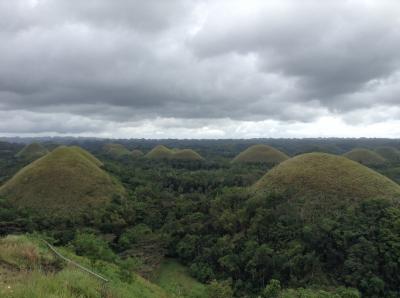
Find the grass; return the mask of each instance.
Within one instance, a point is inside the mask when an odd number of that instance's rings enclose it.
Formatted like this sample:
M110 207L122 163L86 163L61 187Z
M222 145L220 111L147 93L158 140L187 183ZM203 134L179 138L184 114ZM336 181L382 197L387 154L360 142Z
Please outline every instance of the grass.
M22 169L11 179L4 184L0 189L0 195L11 201L16 206L34 210L43 215L49 214L62 217L67 216L76 215L87 210L92 207L101 206L110 201L113 195L120 195L124 193L123 187L98 166L99 161L89 153L81 149L74 147L69 147L61 146L45 156L35 161Z
M371 150L362 148L356 148L342 155L345 157L352 160L360 163L367 166L377 166L385 164L386 160L381 156L377 153Z
M388 161L394 163L399 163L400 161L400 151L393 147L379 147L375 150L377 154L378 154L384 158Z
M127 148L120 144L105 144L103 148L104 152L108 155L115 158L119 158L125 156L131 155L131 153Z
M203 159L198 153L191 149L174 149L172 150L162 145L157 145L159 146L154 147L151 151L147 153L145 157L151 159L159 159L180 160L203 160Z
M41 157L45 155L49 152L46 148L41 145L37 143L33 143L24 147L21 151L16 154L16 157L19 158L27 160L34 160Z
M0 239L0 272L1 276L0 283L0 297L17 298L40 298L44 297L65 298L87 297L94 298L100 297L113 298L168 298L167 293L158 286L134 274L131 280L127 282L121 280L119 272L115 264L103 262L97 265L92 263L86 258L77 256L66 248L57 248L67 257L106 276L111 281L105 284L88 274L57 259L46 246L33 236L10 236Z
M206 298L206 285L203 284L191 277L187 271L187 268L182 265L176 261L172 259L166 259L161 266L158 272L158 276L154 282L167 292L171 297L178 298L184 297L197 298Z
M131 151L131 156L134 158L139 158L145 155L143 153L141 150L135 149Z
M266 145L253 145L242 152L232 160L233 163L264 163L272 165L276 165L289 158L286 154L270 146Z
M254 186L255 191L259 193L268 192L272 192L290 198L290 202L294 205L298 204L305 214L312 212L317 213L340 211L341 207L349 207L355 204L361 200L368 199L380 198L398 201L400 197L400 186L388 178L358 163L343 157L322 153L309 153L294 157L282 163L271 170L260 179Z

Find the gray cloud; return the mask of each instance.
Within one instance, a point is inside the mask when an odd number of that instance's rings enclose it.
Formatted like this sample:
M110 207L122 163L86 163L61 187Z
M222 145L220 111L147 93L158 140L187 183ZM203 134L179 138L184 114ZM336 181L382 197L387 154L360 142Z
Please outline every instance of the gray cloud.
M145 131L171 130L171 124L202 128L215 125L231 130L229 121L276 121L289 127L295 123L315 123L322 117L334 116L349 122L382 122L385 117L351 117L360 111L366 112L377 107L390 109L399 105L400 29L400 4L396 1L301 1L229 1L185 0L161 1L134 1L0 0L0 112L9 115L8 122L0 127L0 133L44 132L101 134L118 127L140 127ZM12 129L12 123L17 122L18 115L26 115L24 124ZM63 123L56 124L53 115L62 115ZM155 127L149 124L150 119L161 119ZM202 129L205 135L211 135L217 130Z

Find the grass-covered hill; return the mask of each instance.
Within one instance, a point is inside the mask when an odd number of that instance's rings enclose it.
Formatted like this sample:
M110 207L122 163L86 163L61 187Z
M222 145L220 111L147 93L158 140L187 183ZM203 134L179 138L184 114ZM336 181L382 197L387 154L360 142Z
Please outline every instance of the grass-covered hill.
M286 154L270 146L266 145L253 145L245 150L235 157L232 161L234 163L264 163L272 165L276 165L289 158Z
M104 153L114 158L120 158L126 156L131 155L131 152L124 146L120 144L105 144L103 147L103 149Z
M377 153L388 161L394 163L399 163L400 161L400 151L397 149L393 147L379 147L375 149L376 153Z
M131 151L131 156L134 158L139 158L144 156L144 154L141 150L135 149Z
M304 214L304 215L314 213L318 216L326 212L340 212L340 207L349 207L362 200L367 199L384 198L392 200L397 200L400 196L400 186L388 178L358 163L343 157L322 153L309 153L294 157L280 164L271 170L260 179L254 186L257 192L270 192L287 197L294 206L298 206Z
M0 297L15 298L42 298L46 297L65 298L88 297L94 298L98 297L139 298L164 298L171 297L160 287L133 273L131 277L123 273L119 267L114 264L103 261L94 267L94 271L101 274L110 281L105 284L99 279L76 267L68 264L55 255L45 244L35 237L29 236L8 236L0 239ZM78 256L68 249L62 248L56 248L62 255L93 271L93 263L85 257Z
M184 160L188 161L203 160L203 159L198 153L191 149L174 149L172 150L162 145L158 145L145 155L146 158L150 159L154 159L158 160L162 159L177 160Z
M43 156L47 154L49 151L39 143L33 143L26 145L23 149L16 154L16 157L21 159L28 160L34 160Z
M342 155L347 158L360 163L367 166L379 166L385 164L386 160L381 156L377 153L371 150L362 148L356 148Z
M170 157L170 159L177 160L192 160L190 161L199 160L203 160L203 159L198 153L191 149L180 149L182 150L177 150L173 152L173 153Z
M22 169L12 178L3 185L0 189L0 195L12 202L15 206L34 210L40 214L52 216L62 216L77 215L90 207L102 206L111 200L114 195L122 195L124 192L123 187L98 166L102 163L89 153L78 147L68 147L62 146L43 157L35 161Z

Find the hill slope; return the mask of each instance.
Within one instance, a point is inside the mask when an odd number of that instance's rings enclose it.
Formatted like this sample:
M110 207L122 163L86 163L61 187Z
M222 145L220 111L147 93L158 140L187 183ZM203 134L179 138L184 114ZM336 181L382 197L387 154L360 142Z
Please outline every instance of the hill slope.
M242 152L232 160L233 163L265 163L274 165L279 163L290 158L286 154L270 146L266 145L253 145Z
M385 159L381 156L375 152L367 149L361 148L356 148L342 155L345 157L352 160L360 163L367 166L377 166L382 165L385 163Z
M101 206L110 201L113 195L120 195L124 193L122 186L117 183L105 172L98 165L98 160L82 149L74 147L65 147L63 146L56 149L52 152L30 164L21 170L11 179L4 184L0 189L0 194L9 200L18 207L28 208L36 211L44 215L49 213L52 216L62 216L75 215L91 207Z
M139 158L144 156L143 152L141 150L135 149L131 151L131 156L134 158Z
M312 212L317 213L340 211L340 207L349 207L363 199L384 198L397 201L400 196L400 186L391 180L380 174L360 164L343 157L321 153L310 153L297 156L282 163L271 170L260 179L254 186L255 191L259 193L266 192L273 192L286 197L295 205L298 204L305 214Z
M203 159L198 153L191 149L174 149L172 150L162 145L157 145L159 146L154 147L151 151L147 153L145 157L151 159L159 159L180 160L188 160L186 161L195 160L203 160Z
M387 160L387 161L396 163L399 162L400 162L400 151L393 147L380 147L375 150L377 154L378 154Z
M119 158L121 157L130 155L131 153L127 148L120 144L107 144L103 146L103 148L104 152L108 155L115 158Z
M118 269L114 264L103 262L101 266L106 273L99 272L100 268L94 269L110 280L106 285L91 275L75 267L68 266L53 254L49 248L37 239L30 236L8 236L0 239L0 297L17 298L25 298L62 297L66 298L81 297L94 297L147 298L165 298L169 297L164 290L135 274L129 282L122 281ZM89 269L93 269L92 264L88 259L78 256L65 248L58 248L61 253Z
M16 154L16 157L19 158L28 160L32 160L36 159L45 155L49 152L46 148L41 145L37 143L31 143L23 148L21 151Z

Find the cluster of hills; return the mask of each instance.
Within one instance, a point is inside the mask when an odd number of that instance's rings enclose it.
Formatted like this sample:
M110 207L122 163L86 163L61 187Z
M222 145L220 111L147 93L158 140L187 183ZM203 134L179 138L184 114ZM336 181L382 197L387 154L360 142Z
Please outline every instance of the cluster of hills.
M391 162L396 163L400 161L400 151L391 147L379 147L374 150L355 148L341 155L317 152L300 154L293 157L269 145L253 145L238 154L231 163L250 171L240 164L268 164L270 169L257 178L256 182L243 188L249 201L242 202L236 197L235 201L226 202L227 210L222 210L222 215L218 215L218 198L211 197L200 203L195 199L194 205L202 208L184 206L173 210L178 201L167 204L166 200L151 204L149 208L144 207L145 201L152 197L156 188L143 190L147 185L142 185L143 196L128 188L130 180L138 184L135 169L128 168L123 171L124 180L108 172L102 161L89 152L77 146L60 146L50 152L39 143L26 146L16 155L17 159L33 161L20 170L0 187L0 196L16 208L31 211L41 216L68 220L97 212L101 214L115 198L131 198L133 203L141 202L130 209L132 213L126 216L124 208L99 219L109 232L117 234L114 246L131 241L131 247L139 247L137 235L123 237L122 227L129 230L128 221L145 217L146 212L155 212L155 217L143 221L150 224L154 221L154 227L159 227L164 223L157 218L168 208L170 224L166 229L171 237L170 249L176 249L175 254L184 258L201 260L201 240L203 231L196 235L194 231L201 231L200 226L213 222L213 228L217 229L220 223L224 240L247 241L240 244L237 254L241 254L243 247L262 245L254 250L259 254L279 254L285 245L299 245L292 252L303 258L302 251L320 240L305 244L301 230L305 227L315 229L326 226L326 220L348 219L343 210L363 210L365 202L375 201L397 209L400 201L400 185L374 170ZM162 145L156 146L145 155L137 149L131 151L119 144L107 144L102 149L106 156L117 159L126 156L148 160L173 160L196 161L204 159L193 149L170 149ZM135 287L145 287L143 297L170 297L161 289L138 278ZM216 267L231 265L232 251L228 255L218 259L218 265L214 267L195 268L200 276ZM318 269L324 278L329 279L331 274L324 264L330 262L322 257L318 261ZM180 239L168 229L176 225L178 229L177 234L182 234L186 226L190 227L190 234ZM376 275L388 284L380 293L393 292L393 281L385 279L387 275ZM213 193L224 193L223 187L216 186L209 192L203 191L199 197L205 198ZM352 233L365 237L362 224L357 222L361 226L351 225ZM176 177L175 171L164 184L173 190ZM152 234L153 229L145 229L157 245L161 240ZM242 240L242 236L250 237L256 233L257 245L248 239ZM340 251L347 257L354 247L349 246ZM181 224L177 218L185 211L190 212ZM189 174L182 183L198 183ZM115 218L117 224L109 225L104 218ZM289 239L279 244L265 242L285 238ZM341 260L337 275L348 264ZM149 185L155 185L150 176L143 175ZM0 243L0 262L2 257L1 250L9 238ZM203 261L193 261L198 266L205 266ZM232 276L225 272L224 276L233 277L239 273L233 271ZM274 274L284 276L279 267ZM358 287L359 281L345 285ZM56 274L69 274L64 268ZM184 191L178 182L180 197ZM199 210L206 210L203 220ZM195 224L185 224L192 217ZM370 220L372 215L366 212L366 220ZM196 187L189 187L190 196ZM144 247L154 247L146 241ZM275 223L279 227L275 230L271 230ZM197 249L185 248L193 244ZM337 234L344 235L343 230L338 230ZM159 168L169 167L161 163ZM375 245L374 239L367 245ZM122 217L118 212L123 213L128 219ZM229 175L229 169L222 175ZM253 208L253 202L260 204ZM313 253L318 253L319 245ZM123 287L131 287L120 282ZM147 162L146 169L152 164ZM256 270L265 270L258 266ZM246 216L239 218L246 211ZM371 290L361 289L366 293ZM166 196L165 191L160 197Z

